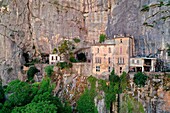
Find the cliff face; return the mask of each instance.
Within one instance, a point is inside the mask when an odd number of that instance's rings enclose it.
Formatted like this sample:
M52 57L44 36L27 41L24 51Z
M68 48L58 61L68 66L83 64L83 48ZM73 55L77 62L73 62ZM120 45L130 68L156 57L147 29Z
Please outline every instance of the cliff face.
M36 56L41 53L50 53L57 44L64 38L72 38L79 37L81 40L91 42L98 42L98 38L101 33L106 33L110 39L116 34L129 34L134 36L136 40L137 53L140 54L151 52L155 52L154 47L159 48L161 44L162 37L165 37L165 42L170 41L170 27L169 29L170 22L168 21L164 24L160 24L153 28L148 28L143 26L144 19L149 15L146 13L141 13L140 10L144 4L155 2L157 0L150 0L146 2L145 0L11 0L2 0L0 3L1 8L0 19L0 58L0 74L5 83L13 79L17 78L18 75L20 75L21 66L25 61L22 53L28 53L30 57ZM154 11L148 13L152 14Z
M151 10L148 12L141 12L142 6L149 4L153 4L157 2L157 0L115 0L114 5L112 3L112 12L109 18L107 29L106 31L108 36L111 37L116 34L129 34L134 36L136 40L136 48L137 54L144 54L155 53L159 47L160 48L162 46L162 42L166 47L166 42L167 44L170 40L170 20L164 21L166 22L160 21L158 21L157 25L156 25L153 27L147 27L142 24L145 22L146 18L152 15L158 11L162 9L167 9L165 8L155 8ZM153 20L149 20L151 23L151 21L156 20L164 14L160 14L151 19L153 19Z

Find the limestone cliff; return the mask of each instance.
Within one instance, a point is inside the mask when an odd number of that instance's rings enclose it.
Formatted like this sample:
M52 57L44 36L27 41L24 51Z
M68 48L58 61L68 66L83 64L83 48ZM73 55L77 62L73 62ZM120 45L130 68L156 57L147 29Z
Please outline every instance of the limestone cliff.
M79 37L81 40L91 42L98 42L98 38L101 33L106 33L109 38L113 38L113 35L118 34L129 34L134 36L136 40L137 48L137 53L140 54L152 52L157 51L153 47L159 48L161 44L162 37L165 37L165 42L169 41L170 31L169 27L170 23L169 21L154 28L147 28L142 25L144 20L148 14L143 14L139 11L143 5L151 3L157 1L157 0L94 0L0 0L0 8L1 6L0 18L0 75L4 82L6 83L11 80L16 78L21 75L21 67L25 62L23 54L27 53L31 59L41 53L50 53L53 49L59 43L62 38L72 38Z

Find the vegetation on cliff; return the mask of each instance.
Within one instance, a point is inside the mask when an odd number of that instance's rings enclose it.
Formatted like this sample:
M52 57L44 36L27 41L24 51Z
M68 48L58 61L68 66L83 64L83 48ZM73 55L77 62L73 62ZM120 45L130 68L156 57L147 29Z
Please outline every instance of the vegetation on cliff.
M71 107L66 104L66 103L64 104L60 101L58 97L54 96L53 93L54 85L50 83L52 82L50 80L48 77L44 79L43 80L41 83L35 83L31 84L26 82L18 81L20 80L15 80L9 83L7 87L7 88L3 89L6 91L4 93L6 98L5 99L5 100L0 107L1 107L0 112L1 113L7 112L8 113L12 112L13 113L35 113L39 112L44 113L67 113L71 113Z
M137 86L142 87L144 86L147 80L147 76L141 72L139 72L135 74L134 77L134 82Z
M141 8L141 12L150 12L148 11L158 8L160 9L158 10L146 18L144 23L143 24L143 25L151 27L153 27L161 21L165 21L169 19L170 17L170 11L169 9L170 5L170 1L167 1L162 0L158 1L158 2L147 5L144 5L142 9Z
M101 43L105 41L106 37L106 35L104 34L100 34L99 41Z

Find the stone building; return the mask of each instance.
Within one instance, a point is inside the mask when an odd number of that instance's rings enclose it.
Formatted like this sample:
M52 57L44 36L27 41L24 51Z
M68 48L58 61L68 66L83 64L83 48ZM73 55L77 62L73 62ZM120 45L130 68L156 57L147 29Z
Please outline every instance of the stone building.
M114 69L116 74L119 75L121 75L123 71L128 72L129 70L130 63L130 59L133 55L134 44L133 37L115 36L113 39L107 40L103 43L99 43L94 45L91 47L92 57L92 73L95 75L110 74L110 72Z
M117 75L121 75L123 73L121 72L125 72L128 73L130 64L130 58L134 56L134 41L133 37L128 36L130 37L128 37L118 36L114 38L115 42L115 46L114 59L114 66L115 72Z
M114 55L114 48L115 44L96 44L91 47L92 55L92 71L93 75L101 75L105 73L109 73L108 74L112 71L114 62L113 53Z
M57 54L50 54L49 57L49 64L57 64L58 62L62 62L63 61L62 57Z
M130 71L133 72L155 72L156 58L152 58L142 57L135 57L137 58L133 57L135 58L130 58Z

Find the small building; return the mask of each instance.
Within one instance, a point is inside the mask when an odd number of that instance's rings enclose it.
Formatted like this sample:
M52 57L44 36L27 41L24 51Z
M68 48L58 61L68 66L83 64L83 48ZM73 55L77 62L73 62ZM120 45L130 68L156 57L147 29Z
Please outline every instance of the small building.
M141 57L133 57L135 58L130 58L130 69L128 69L132 72L155 72L155 70L156 62L157 58L153 58Z
M59 62L63 62L63 61L62 57L57 54L50 54L49 57L49 64L57 64Z

